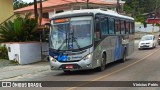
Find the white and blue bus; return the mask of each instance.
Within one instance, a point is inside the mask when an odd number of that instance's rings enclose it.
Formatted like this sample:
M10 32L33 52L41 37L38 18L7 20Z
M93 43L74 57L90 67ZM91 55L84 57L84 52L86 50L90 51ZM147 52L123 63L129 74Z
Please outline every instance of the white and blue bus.
M62 70L65 72L73 70L95 69L99 71L103 71L105 69L105 65L112 62L119 60L123 62L126 60L126 56L130 55L134 50L134 19L130 17L122 15L110 10L94 9L85 9L83 10L76 10L64 12L57 14L54 15L51 19L51 25L49 39L49 58L52 71L53 70Z

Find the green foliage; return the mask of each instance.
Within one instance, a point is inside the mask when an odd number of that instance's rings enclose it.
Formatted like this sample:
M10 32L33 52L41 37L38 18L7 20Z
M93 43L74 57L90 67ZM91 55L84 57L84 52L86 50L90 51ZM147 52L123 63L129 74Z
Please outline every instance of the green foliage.
M19 65L19 62L18 61L10 60L10 63L9 64Z
M33 2L28 3L24 2L21 0L13 0L13 4L14 10L25 7L31 5L33 5ZM43 0L41 1L46 1L47 0ZM40 2L40 1L37 1L37 3Z
M142 14L147 13L154 12L156 8L160 6L160 0L123 0L127 2L125 3L124 8L124 12L125 10L126 14L130 14L131 16L135 18L136 21L144 23L143 22L145 21L146 17L147 16L143 16Z
M17 9L28 6L34 4L32 3L27 3L20 0L14 0L13 2L14 10Z
M8 59L8 52L6 46L0 46L0 59Z
M5 21L4 26L0 26L0 40L1 42L6 41L12 41L12 40L14 37L13 38L14 34L14 29L13 24L14 26L13 22L9 21L7 22L6 23Z
M125 5L124 8L127 14L128 14L132 13L132 9L129 5Z
M146 19L146 16L140 15L136 15L135 17L135 21L139 22L144 23Z
M5 22L4 25L0 26L0 41L5 42L19 42L30 41L39 40L39 36L36 35L40 35L36 33L37 27L37 20L33 18L30 18L31 14L29 13L24 16L26 17L20 17L18 14L17 17L18 18L14 19L13 23L12 21Z

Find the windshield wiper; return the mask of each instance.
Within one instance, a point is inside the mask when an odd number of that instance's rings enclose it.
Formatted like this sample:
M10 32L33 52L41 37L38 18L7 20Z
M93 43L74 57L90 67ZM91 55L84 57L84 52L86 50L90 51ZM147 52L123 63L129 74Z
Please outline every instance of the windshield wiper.
M69 39L67 37L67 33L64 34L66 34L66 38L59 47L57 51L59 51L61 49L65 42L66 42L66 46L67 46L67 42Z
M74 29L72 34L71 32L72 36L72 38L75 42L79 50L82 51L79 44L78 43L76 39L76 37L74 37Z
M82 51L82 49L80 48L80 46L77 41L77 42L76 37L73 36L73 33L69 33L72 34L72 38L66 38L60 46L57 51L59 51L62 47L66 41L66 44L67 44L67 41L69 41L70 39L73 39L76 44L79 50L81 50ZM68 45L68 49L69 49L69 45ZM73 43L73 40L72 43ZM68 43L69 44L69 42ZM67 45L66 46L67 46Z
M72 40L72 45L73 47L73 42L75 42L76 46L77 44L78 49L82 51L82 50L76 39L76 37L74 37L74 28L73 27L73 32L71 33L70 34L70 30L68 34L66 30L66 32L62 32L64 31L60 29L57 31L61 31L61 32L66 34L66 39L64 39L62 43L57 50L58 52L62 47L66 42L66 48L67 46L68 50L70 49L69 46L70 40ZM70 36L71 34L71 38Z

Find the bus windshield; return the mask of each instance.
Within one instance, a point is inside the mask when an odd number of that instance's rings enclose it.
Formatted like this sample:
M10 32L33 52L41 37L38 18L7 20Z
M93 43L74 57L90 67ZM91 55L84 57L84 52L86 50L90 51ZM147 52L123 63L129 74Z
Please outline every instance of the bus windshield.
M88 46L92 44L92 18L90 17L75 17L71 18L55 20L52 20L51 23L50 41L50 48L58 50L70 50L77 49L81 50L83 48Z

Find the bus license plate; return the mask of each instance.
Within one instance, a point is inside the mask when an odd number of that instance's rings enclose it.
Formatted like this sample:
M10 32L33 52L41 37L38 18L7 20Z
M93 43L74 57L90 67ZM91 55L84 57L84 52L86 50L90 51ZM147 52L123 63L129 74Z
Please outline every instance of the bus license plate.
M72 69L73 67L73 65L66 65L66 69Z

